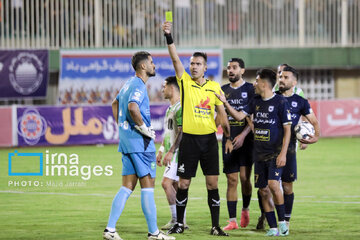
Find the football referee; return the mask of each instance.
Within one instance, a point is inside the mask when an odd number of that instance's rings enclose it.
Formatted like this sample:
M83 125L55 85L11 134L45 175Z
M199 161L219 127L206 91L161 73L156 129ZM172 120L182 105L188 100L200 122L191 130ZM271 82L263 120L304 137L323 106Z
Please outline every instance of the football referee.
M215 133L217 130L215 123L214 116L216 110L227 140L225 146L226 152L232 152L232 142L230 138L230 129L223 103L214 95L221 93L221 86L216 82L204 78L204 74L207 68L207 53L195 52L190 59L190 72L191 76L186 72L178 56L171 34L171 22L165 22L162 27L168 46L168 50L174 66L177 80L180 87L180 91L181 103L183 111L183 136L179 147L178 166L177 173L179 177L179 186L176 197L177 223L167 233L182 233L184 230L183 218L188 198L188 190L191 182L191 178L195 176L199 160L204 175L206 179L206 185L208 192L208 204L210 209L212 221L211 235L224 236L229 236L219 226L220 199L218 191L219 160L217 139Z

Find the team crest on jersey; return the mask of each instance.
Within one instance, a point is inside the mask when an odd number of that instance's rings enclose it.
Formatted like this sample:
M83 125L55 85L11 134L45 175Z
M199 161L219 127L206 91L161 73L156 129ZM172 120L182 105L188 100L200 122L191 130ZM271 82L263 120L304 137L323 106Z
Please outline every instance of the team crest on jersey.
M242 92L241 96L243 97L241 98L247 98L248 94L247 96L247 92Z
M273 112L274 108L274 106L269 106L268 110L269 112Z
M258 111L260 107L260 106L257 105L256 107L256 111Z
M291 106L292 104L292 107L296 108L298 104L296 103L298 102L292 101Z

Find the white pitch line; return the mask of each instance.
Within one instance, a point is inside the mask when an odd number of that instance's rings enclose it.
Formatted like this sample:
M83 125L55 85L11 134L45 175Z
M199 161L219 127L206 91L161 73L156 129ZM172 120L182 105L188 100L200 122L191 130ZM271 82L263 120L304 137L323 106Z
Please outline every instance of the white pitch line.
M22 194L43 195L50 195L71 196L88 196L107 197L111 198L115 196L113 195L97 193L91 193L85 194L77 193L55 192L28 192L20 191L4 190L0 190L0 193L18 194ZM310 200L306 201L302 200L295 200L296 202L305 203L323 203L344 204L360 204L360 201L328 201ZM195 200L205 200L205 198L201 197L191 197L188 199ZM360 196L346 196L342 198L353 198L360 197ZM140 198L141 196L136 194L132 194L131 197L133 197ZM166 197L164 196L155 196L155 198L159 199L163 199ZM305 198L309 198L310 197L315 198L315 196L305 196ZM221 201L226 201L226 199L222 198L221 197ZM252 201L257 201L257 198L253 198ZM327 197L331 197L327 196L325 197ZM238 200L241 201L241 199Z

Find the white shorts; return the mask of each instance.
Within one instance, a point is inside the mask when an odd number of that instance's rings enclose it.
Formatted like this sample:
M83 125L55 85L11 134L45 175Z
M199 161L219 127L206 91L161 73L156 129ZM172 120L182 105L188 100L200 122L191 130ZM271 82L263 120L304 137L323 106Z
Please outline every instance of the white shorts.
M177 166L178 166L177 162L177 158L178 152L176 151L173 156L173 158L170 164L171 165L166 166L163 176L167 178L171 179L175 181L179 181L179 177L177 175Z

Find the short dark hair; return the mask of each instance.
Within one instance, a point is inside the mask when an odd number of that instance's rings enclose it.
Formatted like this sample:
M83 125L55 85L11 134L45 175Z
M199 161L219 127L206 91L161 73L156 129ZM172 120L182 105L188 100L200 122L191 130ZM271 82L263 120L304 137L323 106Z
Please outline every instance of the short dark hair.
M279 64L278 67L285 66L283 67L287 67L290 66L286 63L281 63L283 64Z
M262 79L266 80L270 83L272 88L275 86L276 82L276 74L273 70L269 69L261 69L257 71L256 76L258 76Z
M244 59L238 58L232 58L228 61L231 62L237 62L241 68L245 68L245 64L243 60Z
M177 84L177 80L175 76L170 76L166 78L165 81L167 85L172 85L176 87L178 91L179 89L180 91L179 87L178 82Z
M294 68L290 66L286 66L283 70L284 71L292 72L292 73L297 80L299 75L299 74L297 70Z
M207 54L204 52L194 52L192 56L193 57L202 57L204 60L206 64L207 62Z
M132 56L131 63L135 71L137 70L140 64L143 60L147 60L149 56L150 56L152 55L148 52L144 51L141 51L137 52Z

